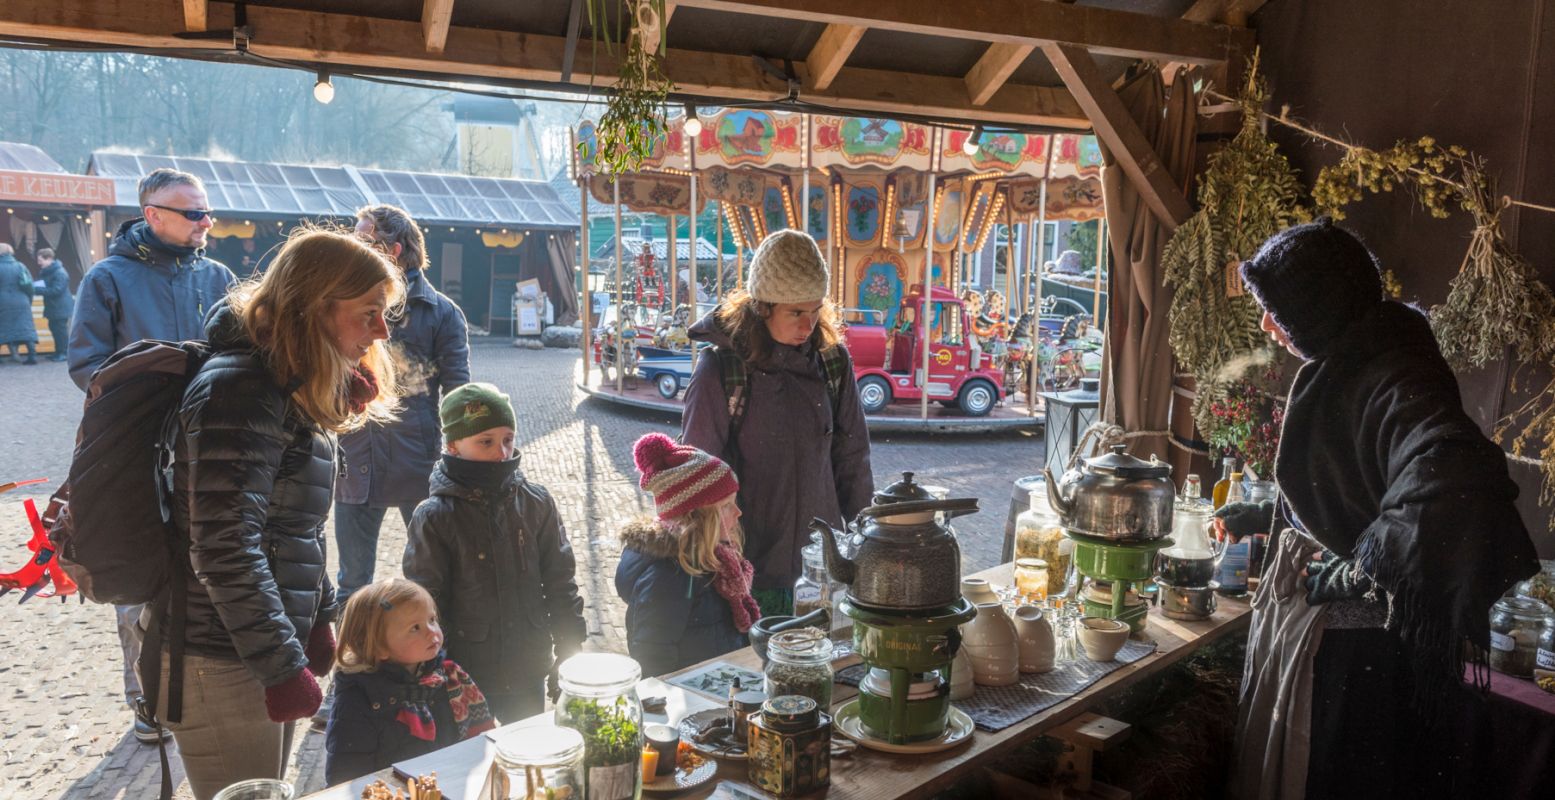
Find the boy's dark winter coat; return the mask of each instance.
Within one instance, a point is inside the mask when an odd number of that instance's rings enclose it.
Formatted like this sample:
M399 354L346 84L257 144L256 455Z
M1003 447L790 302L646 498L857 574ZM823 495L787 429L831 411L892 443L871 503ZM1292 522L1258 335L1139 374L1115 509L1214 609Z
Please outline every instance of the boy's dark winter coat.
M417 685L416 678L405 667L385 662L372 672L335 673L335 700L326 731L326 782L332 786L460 742L460 733L446 689L440 687L430 690ZM436 738L431 741L415 738L405 724L396 719L409 697L418 693L428 696L436 727Z
M747 637L736 630L729 602L712 587L712 573L696 577L686 574L677 561L678 539L660 523L646 520L629 525L619 534L624 547L615 578L617 594L627 602L626 621L629 654L641 664L644 675L661 675L747 646Z
M432 593L442 620L448 654L467 671L491 703L495 715L503 725L516 720L503 718L507 698L532 694L553 665L553 653L560 660L580 651L586 632L574 572L576 563L554 501L544 488L527 481L516 468L518 459L502 464L486 464L445 456L432 471L431 496L417 507L411 522L403 563L404 575Z

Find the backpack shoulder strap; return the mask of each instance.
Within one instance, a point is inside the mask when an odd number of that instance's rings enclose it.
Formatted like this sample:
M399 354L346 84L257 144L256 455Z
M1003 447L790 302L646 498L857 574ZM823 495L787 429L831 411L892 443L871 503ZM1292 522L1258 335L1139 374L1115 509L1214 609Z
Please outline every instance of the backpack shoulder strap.
M838 409L845 381L849 379L848 359L842 346L838 345L821 352L820 356L827 388L833 407L834 417Z
M719 360L721 378L728 404L731 431L737 432L742 421L747 405L747 388L749 380L748 368L743 359L731 348L715 347L713 351Z

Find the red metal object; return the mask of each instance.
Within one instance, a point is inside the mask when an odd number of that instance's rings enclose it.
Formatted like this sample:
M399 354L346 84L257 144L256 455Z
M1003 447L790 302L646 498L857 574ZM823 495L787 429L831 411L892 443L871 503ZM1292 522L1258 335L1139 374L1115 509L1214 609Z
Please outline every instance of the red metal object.
M926 384L929 399L949 404L963 402L964 394L975 387L981 392L974 415L986 414L991 406L1004 398L1004 377L989 355L972 346L971 322L962 299L943 287L933 287L928 298L933 329L929 337L930 369L922 384L915 374L923 368L924 352L916 315L922 307L923 288L915 285L901 300L893 330L873 325L848 324L844 335L854 362L855 380L861 382L867 413L875 413L868 405L920 400ZM866 386L863 382L872 376L876 379Z
M48 539L47 532L33 499L29 498L22 502L34 532L27 546L32 555L20 570L0 574L0 596L14 589L23 589L22 603L36 595L44 598L59 597L63 601L70 595L78 593L78 586L60 567L57 555ZM54 588L50 591L44 591L52 582Z

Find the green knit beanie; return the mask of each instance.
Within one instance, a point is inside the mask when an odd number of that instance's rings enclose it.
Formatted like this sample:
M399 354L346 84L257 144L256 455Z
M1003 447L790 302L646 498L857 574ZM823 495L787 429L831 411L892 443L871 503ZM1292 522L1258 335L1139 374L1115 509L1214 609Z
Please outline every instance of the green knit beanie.
M493 428L504 427L516 428L515 413L508 397L495 386L488 383L469 383L454 390L445 395L440 406L440 418L444 437L448 443L472 436Z

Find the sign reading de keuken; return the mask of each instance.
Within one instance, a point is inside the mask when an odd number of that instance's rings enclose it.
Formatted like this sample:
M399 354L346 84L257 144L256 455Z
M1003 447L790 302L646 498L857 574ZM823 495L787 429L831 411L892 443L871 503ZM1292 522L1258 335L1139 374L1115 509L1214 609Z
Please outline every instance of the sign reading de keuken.
M0 170L0 201L12 201L56 205L112 206L115 201L115 186L111 179L91 176Z

